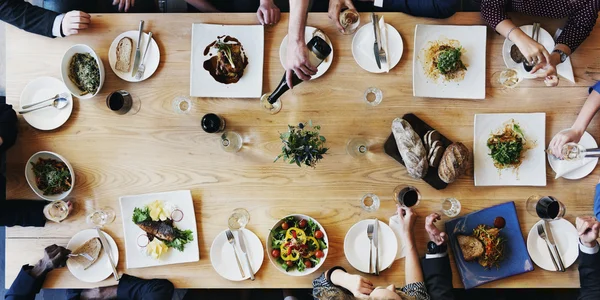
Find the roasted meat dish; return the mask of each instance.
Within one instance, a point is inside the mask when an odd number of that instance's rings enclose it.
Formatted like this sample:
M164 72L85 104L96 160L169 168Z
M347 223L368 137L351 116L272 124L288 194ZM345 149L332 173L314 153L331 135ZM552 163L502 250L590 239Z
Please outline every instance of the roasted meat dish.
M177 238L177 233L173 226L172 221L145 221L136 224L140 227L140 228L148 234L156 237L162 240L166 241L171 242Z
M248 59L245 54L242 44L235 38L228 36L221 36L205 48L205 55L212 53L216 50L216 55L212 55L212 57L204 62L204 67L216 81L227 84L238 82L243 75L246 67L248 63Z

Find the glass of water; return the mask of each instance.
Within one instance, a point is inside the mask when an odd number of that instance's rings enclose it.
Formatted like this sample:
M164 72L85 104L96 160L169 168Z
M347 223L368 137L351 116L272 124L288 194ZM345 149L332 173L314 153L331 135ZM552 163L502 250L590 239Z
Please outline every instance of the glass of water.
M360 202L361 207L366 211L368 212L372 212L377 211L380 206L380 200L378 196L374 194L370 193L366 193L361 199Z
M60 200L56 200L49 204L44 207L43 211L44 215L48 220L59 223L67 218L69 214L70 210L69 205L66 201Z
M450 218L454 218L454 217L458 216L461 210L461 205L458 199L454 198L447 198L442 200L441 205L441 212L446 216Z
M115 212L112 208L108 207L106 207L101 209L93 211L92 213L87 216L86 221L87 223L96 227L103 227L103 226L111 223L115 220L115 216L116 216Z
M347 153L353 157L358 158L363 157L367 154L368 150L368 145L366 140L362 138L352 138L354 139L350 139L347 143L346 149Z
M383 98L383 94L381 90L375 87L369 87L365 92L363 97L365 102L370 105L372 106L376 106L380 104L382 102Z
M173 109L176 113L182 114L186 114L190 112L192 107L192 103L189 97L181 96L179 96L174 99L172 103Z
M235 132L231 131L225 131L221 136L220 142L221 146L222 149L227 152L233 152L231 153L237 152L241 149L243 145L243 141L241 135Z
M235 209L234 209L228 220L228 225L229 229L233 230L237 230L245 228L245 227L248 223L250 219L250 215L248 211L246 209L242 208L237 208Z

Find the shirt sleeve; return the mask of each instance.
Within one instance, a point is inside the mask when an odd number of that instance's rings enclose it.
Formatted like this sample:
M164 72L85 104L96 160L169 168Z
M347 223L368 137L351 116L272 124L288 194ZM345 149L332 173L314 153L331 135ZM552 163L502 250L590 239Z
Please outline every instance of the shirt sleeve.
M429 294L427 293L427 289L424 282L415 282L417 283L412 283L405 286L401 288L401 292L407 295L412 297L417 300L429 300L430 298Z
M590 1L579 1L579 6L572 11L564 28L562 33L558 37L556 41L557 44L566 44L573 53L589 35L593 29L596 23L600 9L600 0L594 0Z
M509 18L506 12L506 8L509 0L482 0L481 5L481 14L482 18L486 21L491 28L495 30L498 24L505 20Z
M596 187L594 199L594 214L596 217L596 218L600 220L600 183L596 185Z
M447 250L441 253L433 254L426 254L425 258L427 259L431 259L444 257L447 256Z
M33 5L23 0L2 0L0 3L0 20L32 33L43 35L49 37L54 37L52 33L54 22L58 13L39 7Z
M142 300L157 300L170 299L173 297L174 287L172 283L165 279L153 279L147 280L124 274L120 279L117 290L117 299Z
M35 300L36 294L40 291L46 276L42 275L36 279L27 272L34 267L28 265L24 265L15 280L12 284L10 288L5 295L5 300Z
M594 247L590 247L586 246L581 243L581 240L579 240L579 248L581 252L586 254L593 255L598 253L600 249L600 247L597 242L596 245Z
M57 16L56 17L54 21L52 31L52 35L55 37L63 37L63 35L61 33L62 20L64 19L65 14L61 14Z
M600 94L600 81L598 82L593 86L589 88L589 93L592 93L592 91L595 91Z

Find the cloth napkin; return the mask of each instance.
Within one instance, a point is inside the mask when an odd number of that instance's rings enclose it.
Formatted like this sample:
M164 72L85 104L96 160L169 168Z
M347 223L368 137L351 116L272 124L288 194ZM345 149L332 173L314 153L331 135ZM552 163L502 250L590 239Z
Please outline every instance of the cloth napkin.
M585 158L581 160L573 161L560 160L555 158L552 155L550 159L556 160L556 166L555 170L556 174L555 179L557 179L564 176L569 173L575 170L583 167L587 165L587 164L594 163L596 159L592 158Z
M400 234L401 229L400 228L400 221L398 215L393 216L389 218L389 223L388 223L390 227L394 233L398 242L398 248L397 253L395 259L396 260L400 259L406 256L406 250L404 246L405 244Z
M565 62L558 65L557 68L557 74L572 82L575 83L575 77L574 79L573 69L570 57L568 57L565 61ZM555 32L553 39L556 41L557 39L563 31L563 30L564 29L560 28Z
M387 36L387 28L384 20L384 16L380 16L382 17L379 20L378 27L379 25L380 35L381 47L384 51L387 59L385 65L383 62L382 65L382 69L387 73L389 73L390 67L389 65L390 57L388 49Z

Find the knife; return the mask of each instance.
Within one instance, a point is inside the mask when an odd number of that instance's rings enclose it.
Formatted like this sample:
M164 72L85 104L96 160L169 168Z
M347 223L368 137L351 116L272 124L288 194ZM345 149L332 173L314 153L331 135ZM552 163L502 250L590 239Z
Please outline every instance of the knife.
M378 245L378 224L379 220L376 218L375 220L373 236L373 242L375 249L375 275L379 275L379 264Z
M374 54L377 65L379 69L381 69L381 65L379 53L379 49L377 31L377 17L374 12L371 15L372 25L373 23L374 37Z
M140 47L143 30L144 22L145 21L141 20L139 26L139 32L138 39L135 52L134 64L133 65L132 75L133 77L137 73L141 58Z
M238 237L240 249L242 252L244 256L244 260L250 274L250 278L253 282L255 279L254 273L251 267L251 265L248 254L247 253L243 231L244 230L239 230L238 233Z
M565 272L565 269L564 264L555 242L552 231L551 232L551 227L548 221L544 219L544 224L545 230L547 234L547 241L552 247L553 248L557 258L558 266L560 272Z
M108 256L109 260L115 280L118 281L120 280L118 273L116 269L114 260L113 259L111 251L109 249L109 244L106 239L103 232L99 229L101 228L96 227L97 232L101 242L104 253Z

